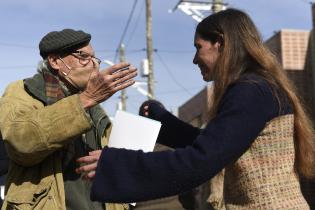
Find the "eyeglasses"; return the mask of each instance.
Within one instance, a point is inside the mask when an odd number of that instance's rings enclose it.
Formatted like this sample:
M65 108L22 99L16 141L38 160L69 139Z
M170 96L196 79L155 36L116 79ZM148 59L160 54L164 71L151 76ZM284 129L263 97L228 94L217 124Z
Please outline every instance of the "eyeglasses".
M92 59L93 59L99 64L101 64L101 60L93 55L91 55L83 51L75 51L70 54L79 59L79 63L83 65L87 65L91 60Z

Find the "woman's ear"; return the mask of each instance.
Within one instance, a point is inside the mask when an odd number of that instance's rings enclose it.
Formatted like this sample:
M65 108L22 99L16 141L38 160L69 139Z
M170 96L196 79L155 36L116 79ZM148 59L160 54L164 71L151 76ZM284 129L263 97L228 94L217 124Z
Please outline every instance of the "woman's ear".
M49 55L47 58L49 65L55 70L59 70L60 68L58 60L58 56L54 55Z
M220 42L218 40L214 45L214 46L218 51L219 52L223 51L222 50L222 46Z

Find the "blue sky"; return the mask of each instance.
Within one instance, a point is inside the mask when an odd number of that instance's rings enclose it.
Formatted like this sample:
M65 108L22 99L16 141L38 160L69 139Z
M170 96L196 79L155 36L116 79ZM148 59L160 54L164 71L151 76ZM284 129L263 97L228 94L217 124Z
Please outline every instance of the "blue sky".
M38 49L38 44L41 38L47 33L54 30L61 30L65 28L71 28L83 30L92 34L92 44L98 57L102 59L114 60L116 49L134 1L130 0L92 0L88 1L76 0L56 0L52 1L42 0L0 0L0 23L1 27L0 40L0 93L2 94L5 88L10 82L32 76L36 71L37 63L41 60ZM201 76L198 67L192 64L192 59L194 55L193 39L196 22L190 17L178 10L173 13L168 13L176 4L179 0L152 0L153 38L153 46L158 51L154 55L155 96L170 110L174 111L206 85ZM311 30L311 8L308 0L226 0L230 7L238 8L248 12L261 32L264 39L270 38L276 30L284 29L290 29ZM146 57L146 53L142 49L146 48L145 37L145 15L144 0L138 0L134 15L125 38L127 60L139 68L141 60ZM137 113L138 108L146 98L140 94L133 88L128 88L127 92L128 96L127 111ZM112 98L102 104L110 115L114 115L119 96L118 92ZM139 76L136 80L146 80Z

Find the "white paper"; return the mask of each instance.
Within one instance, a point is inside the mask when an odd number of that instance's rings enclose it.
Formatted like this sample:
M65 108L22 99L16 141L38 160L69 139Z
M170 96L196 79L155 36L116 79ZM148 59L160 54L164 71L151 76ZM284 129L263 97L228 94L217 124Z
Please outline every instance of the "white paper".
M160 121L157 121L122 111L117 111L114 119L113 126L109 139L108 147L122 148L136 150L143 150L144 152L148 152L153 151L154 147L161 125Z

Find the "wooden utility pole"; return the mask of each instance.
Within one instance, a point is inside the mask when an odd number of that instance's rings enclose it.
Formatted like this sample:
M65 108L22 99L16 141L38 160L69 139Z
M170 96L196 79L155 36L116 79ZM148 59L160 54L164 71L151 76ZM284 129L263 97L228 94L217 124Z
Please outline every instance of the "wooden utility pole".
M126 93L126 89L122 89L124 90L121 90L121 97L120 95L121 101L121 110L126 111L126 102L127 98ZM125 62L126 58L125 60L125 49L124 44L121 44L119 49L120 61L121 62Z
M212 7L212 13L216 13L222 10L223 10L223 0L213 0Z
M153 99L154 97L154 83L153 64L153 52L152 33L152 23L151 4L151 0L146 0L146 33L147 49L146 47L148 63L149 68L148 75L148 82L147 80L148 88L148 99Z

